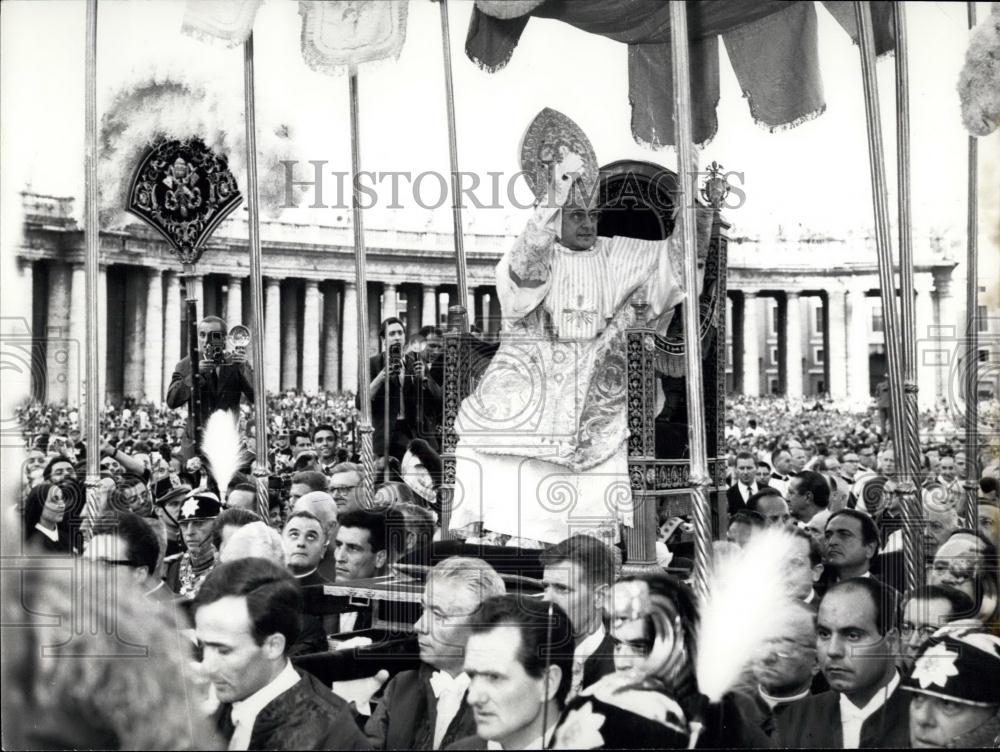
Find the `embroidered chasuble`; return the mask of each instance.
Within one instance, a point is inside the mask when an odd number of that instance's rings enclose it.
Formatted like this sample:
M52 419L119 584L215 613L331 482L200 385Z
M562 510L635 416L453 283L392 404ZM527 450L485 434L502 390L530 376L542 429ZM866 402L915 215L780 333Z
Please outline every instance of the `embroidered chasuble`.
M625 329L645 323L665 332L674 308L683 298L681 249L678 240L646 241L623 237L599 238L591 250L573 251L554 240L560 209L539 207L515 244L496 266L496 280L504 324L500 347L474 391L461 405L457 418L456 485L451 527L457 530L479 521L492 532L554 543L581 529L612 525L617 520L632 525L631 494L627 472ZM633 300L647 303L643 321L637 321Z

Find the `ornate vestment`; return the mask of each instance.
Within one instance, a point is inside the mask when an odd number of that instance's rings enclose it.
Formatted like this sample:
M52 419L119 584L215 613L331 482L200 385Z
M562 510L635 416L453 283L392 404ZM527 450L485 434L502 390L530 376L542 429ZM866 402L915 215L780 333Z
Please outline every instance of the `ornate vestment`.
M456 492L451 527L457 530L477 521L493 532L555 543L570 534L570 529L612 523L616 518L631 525L631 495L627 474L625 330L637 324L648 324L665 331L675 305L683 299L678 241L645 241L622 237L602 238L588 251L572 251L554 240L559 209L539 207L514 246L497 265L496 276L504 323L501 345L474 392L463 403L456 421L460 441L456 450ZM632 302L645 303L640 315Z

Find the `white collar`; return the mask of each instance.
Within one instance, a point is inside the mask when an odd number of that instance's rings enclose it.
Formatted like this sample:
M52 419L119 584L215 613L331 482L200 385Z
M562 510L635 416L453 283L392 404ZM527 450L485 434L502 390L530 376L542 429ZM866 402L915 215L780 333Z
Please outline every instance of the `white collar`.
M810 589L808 596L802 600L803 603L810 604L815 600L816 594L814 589Z
M864 721L883 706L899 685L901 676L895 670L893 676L886 686L878 690L864 707L858 708L845 694L841 694L839 700L840 713L842 722L846 719L854 719Z
M440 698L442 694L464 694L468 687L470 682L470 678L467 674L463 672L453 676L448 672L444 670L435 670L432 674L429 680L432 690L436 698Z
M800 692L793 695L780 697L769 694L761 685L758 685L758 693L761 698L772 710L779 704L786 704L797 701L810 695L811 690L809 686Z
M583 662L595 653L598 648L605 637L605 630L602 623L597 630L583 639L576 647L574 651L574 658Z
M286 658L285 667L272 681L243 700L237 701L232 704L232 717L234 723L239 722L244 723L251 729L258 714L272 701L300 681L300 677L290 662Z
M541 750L546 748L551 741L553 735L557 724L553 723L546 731L543 736L537 737L530 742L519 748L523 750ZM493 740L487 740L486 747L487 750L503 750L505 749L500 742Z
M318 570L318 566L303 574L292 574L297 579L302 579L311 575Z
M54 543L58 543L59 535L58 529L51 530L42 526L41 521L35 524L35 529L42 533L43 535Z

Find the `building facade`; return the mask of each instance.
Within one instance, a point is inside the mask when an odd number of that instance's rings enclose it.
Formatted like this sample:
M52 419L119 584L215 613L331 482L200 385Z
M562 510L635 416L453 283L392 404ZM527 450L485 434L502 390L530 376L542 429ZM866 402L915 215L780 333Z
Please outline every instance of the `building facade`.
M885 373L885 350L874 248L869 241L761 242L732 238L728 265L727 388L734 392L805 397L826 392L837 398L866 400ZM252 322L245 219L229 219L216 230L189 286L162 238L142 224L100 234L101 262L98 288L100 392L113 403L125 398L162 400L175 365L186 351L185 298L197 298L198 315L220 315L231 325ZM262 222L264 309L264 377L267 390L354 391L357 385L357 291L354 275L353 232L346 215L330 226ZM72 218L74 199L24 193L24 242L17 254L22 290L30 299L30 324L34 337L32 392L37 399L78 404L84 388L85 288L83 233ZM379 321L394 314L402 318L410 335L426 324L442 324L456 297L453 239L451 233L367 228L368 335L371 352L377 351ZM946 394L958 335L956 297L951 278L955 263L943 249L927 247L918 257L915 279L920 396L925 405ZM503 325L493 277L495 263L514 240L509 235L465 234L471 319L487 334L495 334ZM979 354L995 360L997 335Z

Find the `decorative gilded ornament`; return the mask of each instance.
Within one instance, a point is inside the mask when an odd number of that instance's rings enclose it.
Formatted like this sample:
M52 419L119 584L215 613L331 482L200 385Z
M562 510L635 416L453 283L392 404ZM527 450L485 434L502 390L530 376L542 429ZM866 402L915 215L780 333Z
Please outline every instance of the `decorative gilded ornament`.
M161 140L151 146L135 170L128 196L128 211L146 222L167 240L171 252L184 264L195 264L201 258L205 243L215 229L242 201L236 179L230 171L225 157L212 151L198 137L185 140Z

